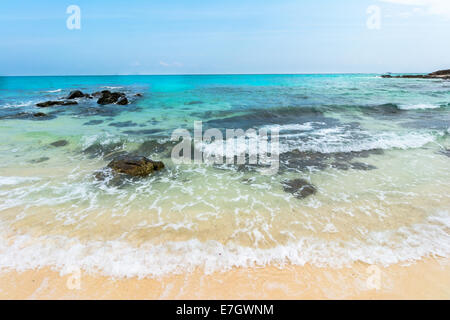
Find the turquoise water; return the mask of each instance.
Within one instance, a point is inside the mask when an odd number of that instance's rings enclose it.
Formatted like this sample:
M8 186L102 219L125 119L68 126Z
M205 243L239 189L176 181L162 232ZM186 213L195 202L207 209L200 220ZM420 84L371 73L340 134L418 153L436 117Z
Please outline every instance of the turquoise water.
M257 75L0 77L0 244L1 268L25 269L48 265L60 268L73 265L115 276L151 276L184 271L200 266L211 271L240 266L290 263L297 264L340 265L357 261L386 264L409 261L431 255L448 256L450 251L449 220L450 196L450 81L410 79L384 79L372 74L342 75ZM279 171L270 176L262 175L258 165L241 165L175 164L169 156L175 142L170 142L171 133L178 128L193 131L195 121L202 121L204 129L280 129ZM95 173L104 168L115 154L133 153L164 161L167 167L164 171L143 179L125 179L118 182L96 180ZM90 93L106 89L126 93L131 103L125 106L113 105L99 106L95 99L79 99L77 105L37 108L36 103L63 98L75 88ZM301 178L315 188L315 193L300 198L288 185ZM202 147L205 152L218 149L218 145L213 143ZM36 112L45 112L45 117L34 117ZM61 147L51 144L63 140Z

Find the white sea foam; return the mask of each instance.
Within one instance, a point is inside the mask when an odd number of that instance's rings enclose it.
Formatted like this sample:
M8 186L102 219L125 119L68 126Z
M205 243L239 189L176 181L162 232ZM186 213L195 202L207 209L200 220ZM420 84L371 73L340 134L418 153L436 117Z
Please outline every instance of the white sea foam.
M121 89L124 87L118 86L103 86L103 88L112 90Z
M279 140L279 153L285 153L295 150L325 153L348 152L357 152L369 150L380 149L386 150L393 149L410 149L419 148L436 140L437 136L444 132L378 132L372 133L367 131L356 129L349 129L344 126L318 129L314 130L312 124L308 125L287 125L288 130L283 125L276 128L285 128L280 131ZM260 138L254 134L249 136L244 140L237 139L236 145L230 144L231 140L215 141L211 143L202 143L198 148L208 155L217 154L221 156L230 156L233 154L242 154L257 155L259 151L256 146ZM283 133L283 130L290 131L289 133ZM235 148L227 148L228 144ZM305 128L311 128L307 132ZM272 151L276 154L276 149Z
M202 242L196 239L180 242L167 242L162 245L145 244L135 247L123 241L91 241L83 243L77 240L59 236L49 236L37 238L26 235L22 235L6 239L4 231L0 232L0 269L12 269L20 271L48 266L59 269L63 273L69 267L81 268L89 272L102 274L115 277L152 277L175 273L189 272L198 267L203 268L206 273L228 270L234 267L248 267L286 264L302 265L309 263L320 266L342 267L357 261L385 266L417 260L427 256L450 257L449 212L441 212L422 223L392 231L372 232L367 234L365 240L335 241L308 237L268 249L246 247L230 243L225 245L215 241Z
M41 179L38 178L26 177L6 176L0 176L0 186L5 185L15 185L24 183L29 182L37 181Z
M35 104L35 102L33 101L29 101L25 102L22 102L14 104L7 104L0 106L3 108L12 108L25 107L30 106Z
M325 153L346 152L357 152L369 150L380 149L388 150L389 149L408 149L419 148L427 144L432 142L436 139L436 135L430 132L391 132L371 133L363 131L357 131L347 130L343 127L336 127L332 128L321 129L308 134L304 139L289 139L284 143L281 144L281 152L287 152L296 149L303 151L309 151Z
M272 130L276 129L280 132L285 131L308 131L313 130L315 125L324 125L324 123L316 122L305 122L307 123L299 124L295 124L275 125L271 125L263 127L264 129L268 130Z
M46 93L55 93L62 92L62 89L58 89L54 90L44 91Z
M413 104L411 105L400 105L397 107L401 110L416 110L433 109L437 109L441 107L439 105L425 104Z

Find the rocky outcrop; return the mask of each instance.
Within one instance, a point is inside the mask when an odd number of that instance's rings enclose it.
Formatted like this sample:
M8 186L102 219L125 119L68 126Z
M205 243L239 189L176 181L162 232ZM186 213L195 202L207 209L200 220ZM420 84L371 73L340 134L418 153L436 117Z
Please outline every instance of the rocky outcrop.
M62 100L60 101L48 101L36 104L37 107L44 108L54 106L62 106L75 105L79 104L75 101L66 101Z
M98 104L102 105L115 104L115 103L119 104L124 105L128 104L128 101L124 93L118 92L111 92L107 90L105 90L100 93L100 97L97 102Z
M153 161L147 158L142 156L127 155L123 155L115 158L109 163L107 167L111 169L115 172L137 177L143 177L147 176L156 171L162 170L164 167L164 163L160 161Z
M383 78L394 78L415 79L439 79L450 80L450 69L448 70L441 70L431 73L424 75L409 75L411 74L394 76L389 74L380 76Z
M84 94L82 91L78 90L74 90L76 91L71 91L69 95L65 98L68 99L72 99L88 97L90 95Z
M448 70L441 70L428 74L428 76L435 77L447 76L446 77L450 76L450 69L446 69Z

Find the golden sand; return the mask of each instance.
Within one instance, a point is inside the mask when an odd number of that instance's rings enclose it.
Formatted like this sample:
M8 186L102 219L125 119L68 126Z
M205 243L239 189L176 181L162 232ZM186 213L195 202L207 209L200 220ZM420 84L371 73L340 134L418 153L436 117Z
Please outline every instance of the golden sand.
M63 276L49 268L22 272L4 271L0 273L0 299L7 299L450 299L450 259L427 259L407 266L395 265L385 268L356 263L351 267L341 269L319 268L308 265L300 267L296 266L253 268L240 268L208 275L199 270L193 273L163 277L159 279L116 279L83 273Z

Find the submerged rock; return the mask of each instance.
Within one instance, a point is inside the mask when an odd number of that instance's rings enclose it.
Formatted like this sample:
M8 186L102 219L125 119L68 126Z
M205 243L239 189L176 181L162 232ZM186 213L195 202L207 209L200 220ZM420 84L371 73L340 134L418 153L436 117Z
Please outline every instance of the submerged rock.
M303 179L293 179L295 180L290 180L283 183L283 187L284 191L293 194L296 198L301 199L305 198L316 193L318 191L317 190L314 185L311 184L307 181Z
M36 112L38 113L35 113L34 112L33 117L38 117L36 118L43 117L48 117L48 115L44 113L40 112Z
M366 163L360 162L353 162L350 164L352 169L359 170L365 170L363 171L373 170L377 169L377 167Z
M36 104L37 107L46 108L44 107L59 106L75 105L79 104L75 101L64 101L60 100L62 101L48 101Z
M185 105L194 105L203 104L203 101L189 101L191 102L186 102Z
M162 170L164 167L164 163L160 161L153 161L145 157L141 156L125 155L117 157L109 163L107 167L118 173L121 173L133 176L145 177L152 173L156 171Z
M136 151L137 154L151 155L156 153L165 155L166 156L170 157L171 152L172 148L179 142L170 141L162 142L161 143L156 140L149 140L144 142L140 145Z
M330 157L330 154L315 152L305 151L293 150L280 155L281 166L282 168L293 169L304 171L308 171L311 169L323 170L327 168L327 161Z
M101 124L105 121L101 120L91 120L87 122L82 125L88 126L93 125L95 125Z
M117 128L132 127L138 126L138 124L132 121L125 121L121 122L115 122L108 124L108 126L117 127Z
M439 153L448 157L450 157L450 149L443 149L445 150L441 150Z
M40 158L31 160L31 161L28 162L36 164L41 163L47 161L51 158L48 157L42 157Z
M108 155L114 152L119 151L123 151L123 142L114 142L107 144L102 144L97 142L91 145L83 150L83 153L89 155L90 158L93 158Z
M58 147L62 147L67 145L70 143L66 140L59 140L57 141L56 141L50 144L51 146Z

